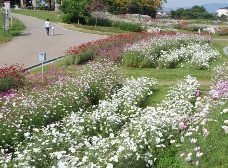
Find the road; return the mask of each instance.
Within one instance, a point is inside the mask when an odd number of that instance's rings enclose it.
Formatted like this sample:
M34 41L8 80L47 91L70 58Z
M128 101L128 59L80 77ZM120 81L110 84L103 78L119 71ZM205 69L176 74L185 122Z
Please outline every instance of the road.
M107 36L101 35L85 33L69 30L60 26L60 25L53 23L50 24L55 28L55 36L47 36L44 26L44 20L38 19L34 17L26 16L18 14L12 14L14 19L15 18L23 22L26 27L22 34L16 37L11 41L0 45L0 68L3 67L18 63L19 65L23 64L23 68L30 67L39 63L39 52L45 52L46 54L47 60L53 59L65 55L65 53L70 47L77 46L84 43L98 40Z

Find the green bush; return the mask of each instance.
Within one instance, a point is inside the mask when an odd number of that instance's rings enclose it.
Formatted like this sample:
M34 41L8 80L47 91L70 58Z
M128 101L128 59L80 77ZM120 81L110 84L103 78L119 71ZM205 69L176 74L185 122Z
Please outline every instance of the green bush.
M127 67L144 68L146 68L151 66L151 61L148 59L143 55L142 55L140 51L128 51L126 52L125 52L123 56L124 60L124 65Z
M76 63L77 64L81 64L94 59L95 55L94 51L92 49L88 49L84 52L79 53L79 55L77 55L76 60L75 64Z
M6 67L0 68L0 93L2 92L6 92L10 90L11 89L16 89L20 88L24 86L26 82L25 79L26 72L23 68L16 64L14 65L9 66L11 67Z
M69 14L65 14L67 15L63 15L62 20L63 18L63 22L68 24L76 22L77 17L76 19L73 15Z
M63 15L62 19L64 23L70 24L71 23L78 23L78 17L76 15L70 14L67 14ZM86 19L81 17L79 19L79 23L84 24L86 23Z
M14 87L14 77L12 76L4 78L0 78L0 92L6 92L10 89Z
M113 22L113 27L117 27L121 29L121 30L133 32L142 32L143 30L143 29L140 25L140 24L131 23L123 22Z
M93 25L102 26L111 27L112 26L112 22L107 18L103 18L97 17L98 18L94 17L90 17L87 21L86 24L89 25Z
M191 32L196 31L197 31L201 28L196 26L195 26L191 26L186 29L189 31L193 31Z

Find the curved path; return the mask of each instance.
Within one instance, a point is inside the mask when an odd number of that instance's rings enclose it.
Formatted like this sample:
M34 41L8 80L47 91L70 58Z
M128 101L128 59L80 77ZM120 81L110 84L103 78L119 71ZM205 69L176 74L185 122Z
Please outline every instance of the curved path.
M24 64L23 68L29 67L39 63L39 52L45 52L46 54L47 60L53 59L65 55L65 53L70 47L77 46L84 43L97 40L101 38L107 37L103 35L92 34L73 31L66 29L54 23L50 23L55 29L55 36L47 36L44 26L45 21L33 17L16 14L12 14L14 19L15 18L23 22L26 27L23 33L16 37L11 41L0 45L0 68L11 65L17 63L20 65Z

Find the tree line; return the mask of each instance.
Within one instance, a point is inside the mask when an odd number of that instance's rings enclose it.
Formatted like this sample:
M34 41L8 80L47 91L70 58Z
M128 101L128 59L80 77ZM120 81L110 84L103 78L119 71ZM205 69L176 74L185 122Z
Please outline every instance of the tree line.
M186 9L182 8L180 8L176 10L172 10L170 11L171 17L171 18L176 19L213 19L214 17L214 15L207 12L205 8L202 6L198 6L196 5L191 8Z
M63 0L62 4L60 8L66 16L64 17L68 17L68 19L80 21L89 17L92 12L97 11L101 12L106 11L112 14L118 14L135 13L144 15L148 15L154 18L158 9L162 9L162 5L168 1L166 0Z

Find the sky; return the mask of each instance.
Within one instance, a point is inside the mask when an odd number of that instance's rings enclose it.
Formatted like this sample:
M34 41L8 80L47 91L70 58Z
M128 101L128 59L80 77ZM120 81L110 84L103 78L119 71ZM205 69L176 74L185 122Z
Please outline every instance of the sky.
M199 5L199 6L204 4L217 3L228 3L228 0L167 0L167 4L165 4L162 6L166 8L181 7L191 7L195 5Z

